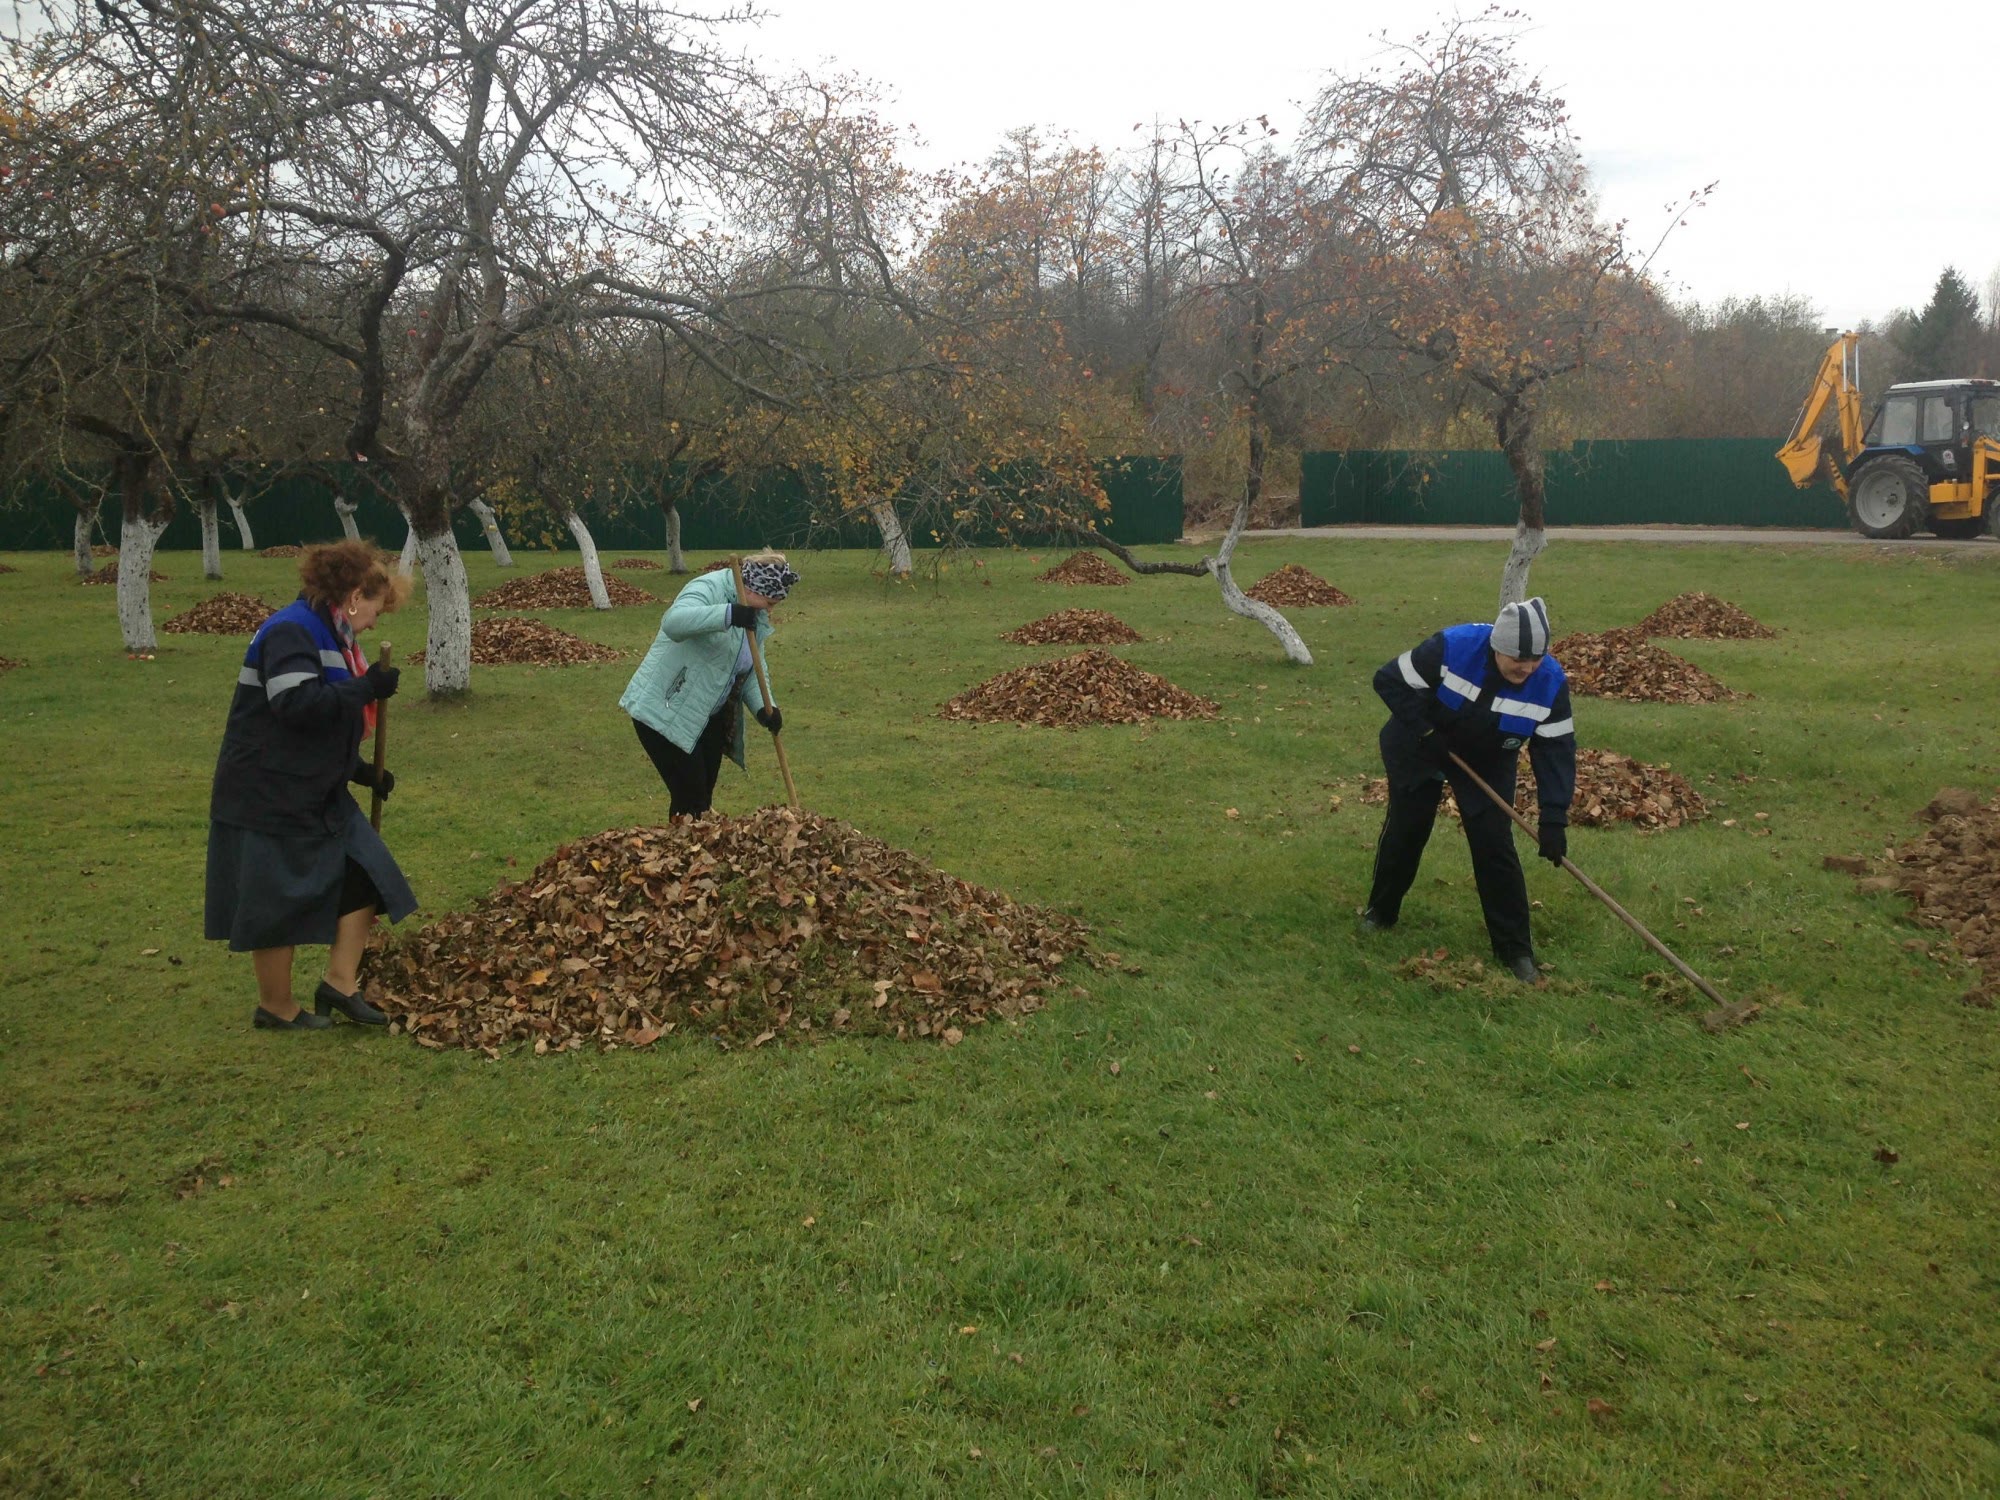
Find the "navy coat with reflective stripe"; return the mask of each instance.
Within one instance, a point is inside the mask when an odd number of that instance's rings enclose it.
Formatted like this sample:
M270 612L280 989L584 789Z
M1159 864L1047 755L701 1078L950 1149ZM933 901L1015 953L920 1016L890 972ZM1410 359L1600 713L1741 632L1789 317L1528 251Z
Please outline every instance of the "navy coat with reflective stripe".
M1567 678L1554 656L1545 656L1523 685L1507 683L1491 659L1491 624L1465 624L1439 632L1376 671L1373 683L1413 750L1435 731L1448 732L1455 742L1474 748L1467 760L1514 754L1524 742L1529 749L1543 821L1566 823L1575 783L1575 734Z
M214 821L275 834L328 834L343 831L352 800L345 787L358 767L369 693L366 681L350 673L330 619L301 598L269 618L251 640L239 673L213 780L210 815Z

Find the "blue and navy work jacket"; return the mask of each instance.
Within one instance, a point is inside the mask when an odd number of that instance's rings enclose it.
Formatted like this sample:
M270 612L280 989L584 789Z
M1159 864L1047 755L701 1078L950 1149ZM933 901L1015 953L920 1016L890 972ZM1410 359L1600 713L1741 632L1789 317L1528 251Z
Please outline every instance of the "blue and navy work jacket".
M351 673L332 620L302 597L264 621L246 649L229 712L210 796L212 820L274 834L319 835L343 830L352 800L345 786L356 773L370 695L366 681Z
M1534 770L1543 821L1566 823L1575 783L1575 731L1566 676L1554 656L1544 656L1535 671L1518 687L1504 680L1491 656L1491 624L1462 624L1440 631L1376 671L1373 687L1391 710L1393 734L1385 730L1385 751L1392 739L1411 753L1444 762L1446 739L1478 770L1482 762L1510 765L1525 744Z

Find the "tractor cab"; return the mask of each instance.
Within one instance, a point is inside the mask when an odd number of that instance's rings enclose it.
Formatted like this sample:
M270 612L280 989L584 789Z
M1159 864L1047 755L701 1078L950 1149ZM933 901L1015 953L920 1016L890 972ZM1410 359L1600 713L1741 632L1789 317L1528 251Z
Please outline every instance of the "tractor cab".
M1850 472L1880 453L1900 452L1914 459L1932 485L1965 482L1972 473L1973 445L1981 437L2000 440L2000 380L1948 380L1900 384L1890 388L1872 418Z

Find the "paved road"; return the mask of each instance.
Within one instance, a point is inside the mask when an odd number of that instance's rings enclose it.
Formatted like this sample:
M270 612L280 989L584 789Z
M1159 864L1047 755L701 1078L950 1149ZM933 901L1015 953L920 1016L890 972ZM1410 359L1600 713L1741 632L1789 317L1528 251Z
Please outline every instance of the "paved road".
M1867 547L1886 552L1906 551L1987 552L2000 559L2000 545L1988 537L1952 542L1926 536L1894 542L1870 540L1850 531L1826 529L1643 526L1621 527L1558 526L1549 531L1550 542L1615 541L1679 544L1728 544ZM1513 527L1340 525L1336 526L1245 530L1245 538L1383 539L1511 542ZM1220 541L1221 531L1201 533L1182 539L1204 545Z

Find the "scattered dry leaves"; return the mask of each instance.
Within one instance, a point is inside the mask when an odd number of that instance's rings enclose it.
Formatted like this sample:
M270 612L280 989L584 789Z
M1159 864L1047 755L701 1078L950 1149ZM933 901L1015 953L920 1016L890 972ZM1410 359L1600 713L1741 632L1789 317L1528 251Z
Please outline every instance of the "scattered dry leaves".
M1929 826L1921 835L1893 850L1889 857L1897 872L1878 881L1899 890L1912 902L1914 921L1947 932L1958 955L1983 969L1981 982L1961 997L1965 1004L1990 1009L2000 980L2000 797L1983 802L1977 794L1963 788L1945 787L1917 814ZM1945 962L1943 953L1925 955Z
M580 566L556 568L511 580L477 598L474 603L482 607L500 609L593 608L584 568ZM612 606L658 604L656 596L616 578L602 580Z
M628 557L615 560L610 566L622 570L655 571L661 570L662 564L652 560L638 557Z
M1635 628L1641 636L1685 639L1774 639L1777 633L1735 605L1704 592L1690 592L1678 596L1659 607Z
M1096 552L1077 552L1061 563L1037 575L1037 581L1056 583L1068 586L1127 586L1130 581L1126 575Z
M78 581L85 585L114 585L118 578L118 564L115 559L105 563L91 573L81 577ZM156 571L151 571L149 577L152 582L168 581L168 576Z
M260 549L258 555L264 558L293 558L301 556L304 550L301 545L293 544L284 544L267 547Z
M1108 723L1142 723L1154 718L1187 720L1219 718L1219 710L1214 701L1186 692L1164 679L1133 666L1103 650L1093 650L1008 671L949 700L939 712L943 718L984 722L1010 722L1060 727Z
M518 883L369 953L365 993L391 1015L392 1028L431 1047L466 1047L496 1055L502 1046L528 1042L536 1053L646 1045L677 1029L733 1045L826 1034L876 1034L951 1042L950 1033L1040 1010L1064 960L1087 951L1082 923L967 883L832 819L774 807L735 820L712 815L666 827L613 830L563 846Z
M1352 605L1353 600L1341 590L1301 565L1287 564L1262 579L1245 593L1248 597L1276 607L1339 607Z
M1142 639L1139 633L1108 612L1088 609L1067 609L1056 612L1004 634L1001 640L1026 645L1071 644L1120 644L1137 642Z
M477 618L472 626L471 659L477 665L517 665L560 666L621 660L624 654L617 649L587 640L551 626L534 617ZM421 649L410 657L411 665L422 665L427 653Z
M1651 645L1637 629L1616 629L1595 635L1576 633L1557 641L1551 650L1561 663L1574 693L1582 695L1648 702L1689 703L1726 701L1746 696L1731 691L1694 664Z
M196 633L226 635L252 635L274 611L274 607L253 596L223 590L162 624L159 629L166 633Z
M19 660L0 656L0 674L25 666L26 662Z
M1665 765L1651 765L1613 751L1589 748L1577 752L1577 779L1570 814L1571 826L1606 827L1628 822L1644 832L1677 828L1710 816L1706 802L1687 780ZM1538 811L1536 783L1531 764L1524 752L1516 780L1515 807L1532 822ZM1374 778L1363 788L1362 802L1379 805L1387 802L1387 778ZM1441 807L1446 816L1459 816L1452 788L1447 783Z

